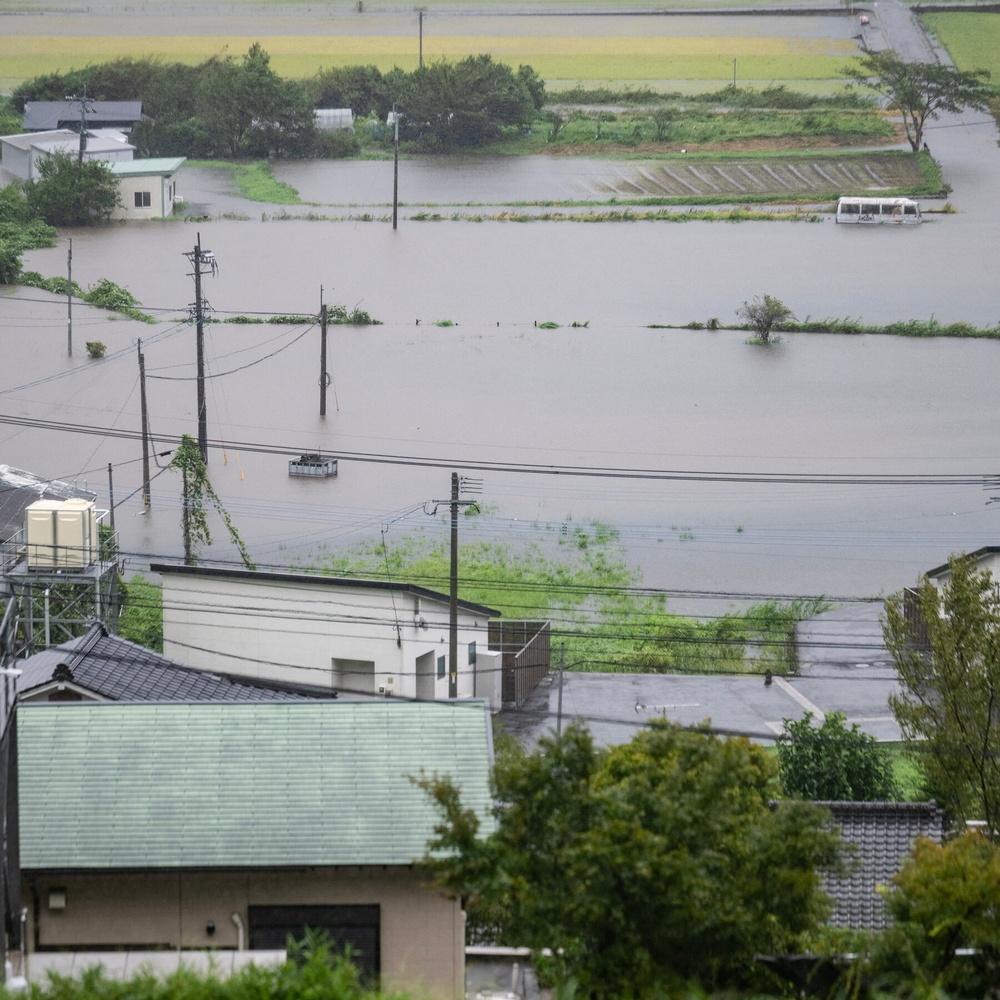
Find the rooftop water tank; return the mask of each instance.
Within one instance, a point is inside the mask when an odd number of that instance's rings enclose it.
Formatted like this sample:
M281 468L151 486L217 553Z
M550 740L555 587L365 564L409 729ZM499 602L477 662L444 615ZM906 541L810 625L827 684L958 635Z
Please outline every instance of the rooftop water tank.
M25 507L25 529L28 568L44 570L59 569L83 569L93 564L98 559L98 529L95 503L90 500L75 498L66 500L40 500Z

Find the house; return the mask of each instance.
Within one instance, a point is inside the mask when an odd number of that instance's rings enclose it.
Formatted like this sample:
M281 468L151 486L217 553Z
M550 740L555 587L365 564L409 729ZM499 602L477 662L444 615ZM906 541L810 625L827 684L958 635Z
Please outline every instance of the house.
M456 998L464 993L464 918L460 901L432 888L420 865L439 817L432 799L413 781L422 774L451 776L487 831L493 828L489 774L492 757L490 718L484 702L421 703L382 700L365 702L117 703L21 704L12 725L16 779L9 793L7 870L10 874L11 913L25 912L24 928L32 978L40 976L52 952L204 949L273 951L309 928L326 931L338 944L349 944L364 973L379 977L383 987Z
M101 624L95 623L83 635L17 662L20 673L15 682L15 696L18 704L46 702L102 702L225 701L230 702L297 701L330 696L328 692L247 682L230 675L221 675L191 668L144 647L112 634Z
M226 674L304 684L353 697L392 696L428 700L449 698L449 595L410 584L309 575L153 563L151 570L163 579L164 653L196 667ZM468 601L458 601L458 662L455 667L458 698L486 697L497 711L500 707L500 653L487 649L488 621L500 612Z
M185 161L184 157L156 158L114 162L110 164L111 173L119 180L120 205L112 212L112 219L141 219L166 218L173 214L175 203L181 200L177 194L175 176Z
M887 886L909 857L916 839L923 836L941 844L943 837L943 812L934 801L917 803L828 801L816 803L830 811L833 825L847 844L853 845L854 853L847 858L848 868L844 875L823 874L823 889L833 898L834 910L828 922L831 926L863 930L883 930L889 922L882 898L877 891L878 886Z
M76 156L79 150L79 134L67 129L30 133L0 137L0 166L15 179L26 181L38 180L39 175L39 163L46 157L58 153ZM127 142L121 133L121 139L109 134L88 136L84 154L85 159L102 161L109 164L132 160L136 148Z
M75 100L58 101L27 101L24 108L24 128L26 132L41 132L73 127L78 129L81 121L80 102ZM92 101L87 99L83 119L88 128L115 128L130 131L143 117L141 101Z
M351 108L344 108L340 109L314 109L314 116L315 127L321 131L354 130L353 112Z

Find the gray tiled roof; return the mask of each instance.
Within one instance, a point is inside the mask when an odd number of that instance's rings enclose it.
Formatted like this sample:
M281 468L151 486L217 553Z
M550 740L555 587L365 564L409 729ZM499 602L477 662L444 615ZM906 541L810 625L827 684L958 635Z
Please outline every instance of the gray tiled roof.
M246 682L187 667L139 645L109 634L99 625L94 625L86 634L28 658L18 665L23 672L17 679L16 688L18 695L24 695L55 680L62 679L90 691L103 700L129 702L172 701L228 701L233 702L300 701L311 696L307 693Z
M77 101L29 101L25 103L24 120L24 131L43 131L78 124L80 120L80 107ZM142 119L142 101L89 101L85 120L89 126L128 125L134 124Z
M839 829L842 839L856 847L856 852L848 857L848 872L843 876L824 875L823 888L833 898L834 908L829 924L839 927L880 930L889 923L882 898L876 891L878 886L887 886L909 856L914 842L919 836L941 842L943 829L943 814L934 801L921 803L861 802L818 802L831 812L834 826Z
M151 869L361 865L409 865L423 858L440 817L433 799L412 780L422 774L450 776L462 793L463 805L478 814L485 834L492 829L490 720L485 702L405 702L392 699L365 703L332 701L240 704L28 704L17 710L17 754L20 862L23 870Z

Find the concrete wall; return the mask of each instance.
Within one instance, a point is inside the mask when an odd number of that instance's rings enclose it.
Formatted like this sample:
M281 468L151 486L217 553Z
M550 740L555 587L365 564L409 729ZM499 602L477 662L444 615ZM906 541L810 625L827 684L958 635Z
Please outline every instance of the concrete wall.
M421 672L419 697L448 698L448 663L443 677L438 677L438 658L448 656L448 604L405 593L300 582L163 574L164 655L195 668L262 679L272 679L364 693L418 697L418 659ZM470 643L485 653L487 645L487 618L459 610L458 647L458 697L473 697L474 678L469 662ZM352 669L357 672L357 687L349 683Z
M434 997L459 997L464 991L464 917L460 903L424 886L426 877L410 869L317 868L290 871L43 875L24 879L24 899L29 908L28 937L31 946L36 912L38 944L41 949L88 950L115 949L236 949L238 931L230 916L238 912L249 930L248 907L255 905L380 905L381 982L388 988L405 988L417 995L424 989ZM51 890L65 890L65 908L50 909ZM215 924L215 934L206 933L209 920Z

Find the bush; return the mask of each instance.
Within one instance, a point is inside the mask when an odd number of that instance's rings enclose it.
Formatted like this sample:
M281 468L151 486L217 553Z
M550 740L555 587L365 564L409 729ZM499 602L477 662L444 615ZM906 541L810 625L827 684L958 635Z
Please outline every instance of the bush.
M107 349L105 343L98 341L88 341L85 346L89 357L93 359L99 359L104 357Z
M317 157L327 159L336 159L352 157L358 154L360 150L360 142L356 133L352 130L345 129L332 131L317 131L313 145L313 154Z

